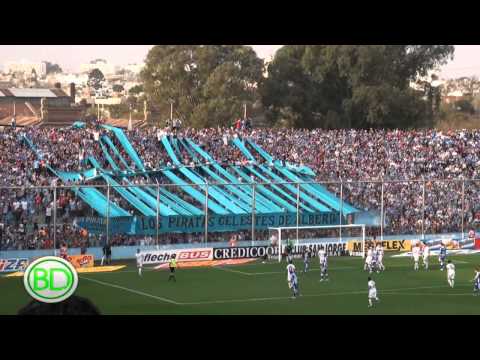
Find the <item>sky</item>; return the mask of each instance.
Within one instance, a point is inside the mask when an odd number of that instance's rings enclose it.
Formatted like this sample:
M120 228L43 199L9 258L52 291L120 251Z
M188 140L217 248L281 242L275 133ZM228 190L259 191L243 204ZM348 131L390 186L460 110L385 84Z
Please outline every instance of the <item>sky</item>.
M126 65L132 63L142 63L152 45L0 45L0 64L3 68L4 63L10 61L19 61L23 59L30 61L39 61L46 60L54 63L58 63L64 70L71 71L77 71L81 63L86 63L97 58L102 58L116 65ZM480 77L480 45L455 45L455 55L454 60L442 68L440 73L441 77L447 78L476 75ZM251 45L260 57L266 59L270 59L281 45Z

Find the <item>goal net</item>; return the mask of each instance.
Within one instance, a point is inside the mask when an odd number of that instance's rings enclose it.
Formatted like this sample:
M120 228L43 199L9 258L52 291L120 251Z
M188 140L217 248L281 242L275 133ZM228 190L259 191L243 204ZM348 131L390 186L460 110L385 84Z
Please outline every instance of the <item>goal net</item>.
M295 258L300 258L305 248L308 247L312 250L312 255L315 256L321 248L325 249L330 256L342 256L346 255L353 256L365 256L365 224L348 224L346 225L318 226L295 227L273 227L269 228L269 240L273 246L278 246L278 261L280 262L288 253ZM348 241L352 241L353 248L348 248Z

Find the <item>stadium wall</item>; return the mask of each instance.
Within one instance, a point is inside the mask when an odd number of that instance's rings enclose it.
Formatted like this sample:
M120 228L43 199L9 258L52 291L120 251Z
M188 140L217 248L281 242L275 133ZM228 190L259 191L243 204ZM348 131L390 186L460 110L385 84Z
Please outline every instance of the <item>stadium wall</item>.
M154 245L150 246L128 246L112 247L112 260L121 260L134 259L137 248L141 248L143 251L156 250L157 246ZM0 251L0 258L27 258L30 260L39 257L52 255L53 249L47 250L16 250ZM158 250L172 250L182 248L186 249L191 248L224 248L230 246L228 242L216 242L203 244L199 243L186 244L168 245L159 246ZM430 241L435 241L443 239L461 239L462 233L453 233L451 234L435 234L425 235L425 240ZM407 235L403 236L395 235L384 236L384 240L417 240L421 238L417 235ZM87 254L93 254L96 260L101 259L103 252L101 247L92 247L87 249ZM333 238L320 238L318 239L308 239L308 242L332 242ZM252 241L241 241L237 243L237 247L247 247L252 245ZM70 248L68 252L71 255L80 255L80 248ZM270 245L270 241L255 241L255 246L263 246ZM344 237L342 242L347 242L353 240L361 240L361 237ZM468 237L465 234L465 239Z

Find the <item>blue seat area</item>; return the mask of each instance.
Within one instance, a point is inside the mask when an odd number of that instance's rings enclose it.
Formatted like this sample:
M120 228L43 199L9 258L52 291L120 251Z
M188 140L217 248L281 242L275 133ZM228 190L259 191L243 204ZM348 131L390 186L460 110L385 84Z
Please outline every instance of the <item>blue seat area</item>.
M326 212L331 211L329 208L317 201L313 198L300 190L300 194L299 195L300 199L307 203L310 206L321 212ZM269 176L271 177L273 181L280 182L291 182L292 180L287 179L283 179L275 174L267 166L261 165L257 167L265 172ZM282 186L297 196L297 187L291 184L282 184Z
M191 196L201 204L205 204L205 194L197 190L199 186L193 186L184 181L174 174L169 170L162 170L161 172L170 180L175 184L182 186L178 187L183 191L187 193ZM226 210L216 202L212 200L208 200L208 208L212 211L216 213L225 215L231 213Z
M292 212L292 211L296 212L296 206L294 206L289 203L273 193L272 191L268 190L265 186L261 185L256 185L256 189L261 193L270 198L274 201L280 206L281 206L283 210L281 211L288 211ZM247 175L236 166L231 166L232 169L239 174L242 178L246 180L247 183L252 183L252 181L248 175Z
M108 145L113 152L122 163L125 167L127 169L130 171L132 171L132 170L117 148L108 136L103 136L102 138L104 142Z
M103 173L102 176L108 184L110 184L115 191L126 200L141 213L145 216L156 216L156 211L152 210L151 208L147 206L141 201L126 189L120 186L120 184L114 180L109 176Z
M341 201L324 187L317 184L300 184L300 192L297 193L297 184L313 179L314 173L307 167L297 167L290 164L284 166L251 140L236 138L231 142L250 162L247 166L222 166L198 145L188 138L181 139L174 136L162 136L159 151L165 151L174 166L146 170L142 161L122 130L108 125L101 125L109 132L100 138L99 144L105 159L113 171L106 171L95 157L89 156L85 161L94 167L80 172L62 172L49 169L64 181L89 180L93 178L102 178L117 193L143 216L152 217L156 216L157 210L162 217L178 216L185 217L205 215L205 205L213 215L248 215L252 213L255 187L255 214L266 214L297 213L297 195L301 200L298 205L303 214L314 214L338 212L341 207ZM130 216L129 212L108 200L104 194L96 189L80 185L73 188L77 195L102 216L109 215L113 217ZM187 200L167 186L156 187L151 180L161 175L165 176L161 180L174 185L181 193L188 194L194 201ZM182 164L182 154L185 150L194 163L193 167ZM352 206L344 202L343 207L344 215L359 211ZM149 186L137 186L133 180L139 177L146 180ZM25 141L40 159L41 155L31 141L25 137ZM258 165L255 156L259 155L272 166ZM77 124L72 128L82 128L85 124ZM258 180L267 184L257 184ZM204 196L208 190L208 199Z
M128 154L140 171L145 171L145 168L140 158L135 150L132 146L124 133L121 129L117 128L107 125L101 125L106 129L112 131L115 135L117 139L123 147L126 153Z

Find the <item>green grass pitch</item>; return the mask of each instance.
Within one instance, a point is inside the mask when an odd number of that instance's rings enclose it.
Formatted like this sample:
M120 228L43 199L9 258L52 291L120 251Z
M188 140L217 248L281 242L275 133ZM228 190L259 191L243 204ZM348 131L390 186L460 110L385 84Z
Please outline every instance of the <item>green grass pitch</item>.
M387 269L384 273L373 275L381 302L373 308L368 308L367 293L367 272L363 271L363 259L354 257L329 257L330 282L319 282L319 268L317 258L312 259L310 272L303 274L303 261L295 261L299 277L301 297L293 299L287 285L285 263L271 262L263 264L259 261L250 264L215 268L192 268L178 269L176 283L167 281L169 272L144 269L143 277L139 277L134 262L121 262L129 265L121 271L109 273L81 274L77 294L92 300L103 314L171 315L176 314L480 314L480 296L473 296L473 270L480 262L480 255L449 256L456 265L457 271L455 288L451 289L447 284L446 273L439 270L438 259L431 257L431 270L414 272L412 259L386 257L385 262ZM0 315L14 314L30 300L23 286L23 278L12 278L0 277Z

